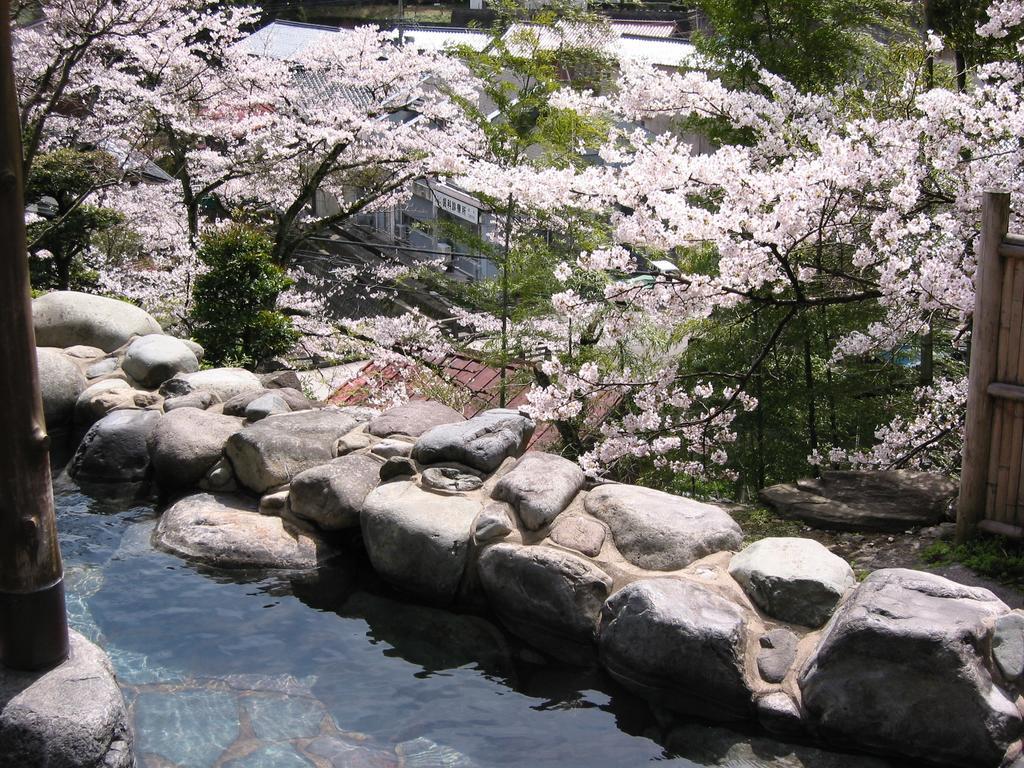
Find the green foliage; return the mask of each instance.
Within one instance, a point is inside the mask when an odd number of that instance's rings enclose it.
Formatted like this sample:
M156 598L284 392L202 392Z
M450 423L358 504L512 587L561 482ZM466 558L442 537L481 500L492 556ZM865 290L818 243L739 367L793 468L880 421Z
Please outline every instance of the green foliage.
M886 36L906 31L903 25L904 5L897 0L870 0L854 3L844 0L697 0L697 6L708 18L710 28L695 34L694 41L699 51L721 67L726 79L741 87L752 87L757 83L757 65L783 77L801 89L827 91L838 85L880 47L872 35L883 31Z
M1024 544L1003 537L984 535L958 546L945 541L937 541L924 550L923 555L925 562L936 564L960 563L979 574L1019 586L1024 585Z
M801 527L799 523L779 517L771 509L759 507L742 507L729 510L730 514L740 526L744 534L744 543L748 544L763 538L776 537L799 537L801 533Z
M33 164L26 186L26 200L31 204L49 197L56 201L56 210L50 218L29 225L27 233L30 255L31 283L37 289L81 290L94 288L97 276L94 267L88 260L90 246L106 232L123 223L123 216L116 211L83 202L88 194L117 176L116 163L104 152L86 152L69 149L59 149L39 156Z
M271 259L272 240L260 231L239 225L230 228L204 236L199 251L200 260L210 269L196 279L193 294L194 305L191 314L194 338L205 348L207 360L218 365L238 365L252 368L260 361L289 351L298 337L289 318L275 309L277 296L293 283Z

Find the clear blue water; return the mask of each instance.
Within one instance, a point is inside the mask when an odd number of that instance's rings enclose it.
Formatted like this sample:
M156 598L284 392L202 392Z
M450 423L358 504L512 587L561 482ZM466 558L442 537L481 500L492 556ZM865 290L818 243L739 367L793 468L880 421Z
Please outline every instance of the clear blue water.
M264 572L231 573L206 569L153 549L149 541L156 514L153 506L94 500L60 479L56 498L72 626L108 650L130 706L141 768L313 768L351 766L532 766L637 766L657 761L679 766L877 766L878 762L797 748L694 724L668 737L642 702L622 691L599 672L545 665L485 619L405 603L374 580L366 567L351 566L302 580ZM671 753L664 743L694 759Z

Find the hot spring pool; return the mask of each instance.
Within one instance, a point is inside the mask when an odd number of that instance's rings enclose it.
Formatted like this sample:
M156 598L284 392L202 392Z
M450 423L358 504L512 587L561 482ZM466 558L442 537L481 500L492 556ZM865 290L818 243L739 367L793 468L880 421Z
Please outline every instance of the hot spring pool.
M320 574L317 582L263 572L225 572L203 568L151 548L150 535L157 515L153 506L92 499L62 477L55 488L71 625L109 652L130 708L140 768L351 768L504 766L557 767L637 766L657 761L677 766L769 766L773 768L848 768L887 765L875 759L797 747L695 723L664 729L643 702L621 690L601 672L549 665L485 619L405 603L358 563Z

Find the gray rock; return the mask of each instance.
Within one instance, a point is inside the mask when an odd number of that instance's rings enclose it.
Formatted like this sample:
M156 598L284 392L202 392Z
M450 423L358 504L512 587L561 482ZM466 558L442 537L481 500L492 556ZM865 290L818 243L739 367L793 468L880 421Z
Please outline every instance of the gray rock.
M255 501L249 498L203 493L185 497L174 504L162 515L154 533L154 543L172 553L222 568L254 568L302 570L315 568L336 554L335 550L322 541L285 523L281 518L259 514Z
M410 456L413 444L399 440L386 439L375 444L371 449L372 453L385 459L395 456Z
M981 653L989 636L988 623L1009 611L989 590L963 586L932 574L902 569L883 569L870 574L838 610L798 677L806 719L816 734L831 742L853 744L864 750L886 752L963 766L998 765L1007 749L1022 733L1021 717L1011 695L994 685Z
M764 729L771 733L783 735L791 735L800 733L804 730L799 707L793 699L784 691L776 690L759 697L755 703L758 721ZM814 763L815 767L820 764Z
M48 429L55 430L69 426L74 420L76 403L80 395L87 387L87 381L76 363L61 351L44 348L36 348L37 365L45 422Z
M537 530L551 523L568 505L583 486L585 477L583 472L576 463L556 455L537 452L528 452L519 459L508 473L501 478L493 490L492 497L512 504L523 523L529 530Z
M603 606L599 631L599 646L602 663L611 675L641 696L680 712L716 719L745 719L753 714L752 691L744 675L747 615L741 607L705 585L676 578L656 578L633 582L612 596Z
M474 527L474 541L478 543L486 543L506 536L513 531L513 524L503 503L487 503L478 517Z
M177 374L161 384L160 393L167 397L189 394L196 390L209 391L225 402L236 396L245 392L263 390L262 381L250 371L239 368L214 368L191 373Z
M603 547L606 536L606 528L596 521L579 515L567 516L556 521L551 530L550 539L561 546L578 551L589 557L596 557Z
M584 503L586 511L608 525L616 545L625 558L638 567L653 570L673 570L682 568L703 557L720 551L738 549L743 541L739 527L725 511L716 506L638 486L609 484L600 486L589 492Z
M490 605L509 630L545 651L570 663L591 655L598 615L612 588L612 579L601 569L580 557L548 547L499 543L487 547L481 554L478 563L479 576Z
M193 488L221 458L224 446L230 436L242 428L242 419L193 408L180 408L165 414L156 424L150 438L150 454L158 484L165 489L185 490Z
M528 418L515 411L504 409L493 409L481 413L469 420L457 423L436 426L422 434L412 450L412 458L422 464L457 462L485 472L494 472L507 457L519 455L525 448L534 430L534 423Z
M339 439L334 449L335 455L339 456L343 455L366 448L370 445L370 439L364 434L360 432L356 432L345 436Z
M786 516L797 518L814 527L858 531L903 531L911 527L935 525L944 519L950 502L958 490L956 483L941 475L903 470L886 471L837 471L824 473L821 478L800 480L795 484L782 484L763 489L758 493L760 498Z
M66 291L54 291L33 300L33 321L37 345L63 348L78 345L88 345L110 352L124 345L134 336L141 336L162 332L160 326L148 313L129 303L95 295Z
M339 409L327 408L322 410L308 411L271 416L245 428L230 438L225 449L237 478L244 486L260 495L271 488L290 482L299 472L330 461L338 439L359 425L355 417Z
M191 339L180 339L193 353L201 363L205 356L205 350L203 346Z
M422 472L421 479L424 486L435 490L452 493L473 491L479 489L483 484L482 478L472 470L448 466L444 467L429 467Z
M74 345L63 349L64 353L70 357L83 360L90 360L104 356L105 351L96 347L85 345Z
M819 542L809 539L786 537L774 537L756 541L732 558L728 571L750 597L766 614L782 621L818 628L827 621L839 601L857 583L852 569L846 561L831 552Z
M392 408L370 420L367 426L367 432L374 436L383 438L398 434L414 437L418 437L437 426L465 421L465 417L459 412L441 403L434 401L411 401L403 405Z
M408 591L438 602L447 603L455 598L465 571L473 524L481 508L480 502L459 496L442 496L422 490L412 482L399 481L379 486L365 498L361 520L364 544L375 571L387 580Z
M290 493L290 488L282 490L275 491L265 494L260 497L258 508L259 513L265 515L271 515L280 517L285 515L287 511Z
M417 469L415 463L410 459L406 457L390 457L384 464L380 466L379 475L381 481L387 481L399 477L407 477L417 475Z
M81 427L88 427L114 410L146 408L160 401L158 394L133 389L126 381L119 379L110 379L97 382L86 388L79 397L75 405L75 423Z
M246 407L244 413L247 420L254 422L265 418L269 416L292 412L289 406L284 399L277 395L268 393L252 400Z
M23 673L0 668L0 765L16 768L34 766L60 768L129 768L135 764L126 708L109 660L103 651L73 630L70 634L70 655L66 661L46 673Z
M328 463L301 472L291 480L289 505L291 512L298 517L313 523L325 530L339 530L359 526L361 512L365 498L380 482L380 462L363 453L339 457Z
M669 754L677 755L688 762L683 764L725 768L901 768L881 759L863 755L828 751L817 747L787 742L712 726L697 722L674 726L666 739L666 748Z
M192 373L199 370L199 362L192 350L181 341L173 337L161 334L150 334L134 340L127 348L122 364L123 371L145 387L157 387L166 380L179 373Z
M786 629L778 628L769 631L761 637L759 641L760 649L757 656L757 664L759 675L768 683L781 683L795 660L798 641L797 635Z
M107 375L113 373L118 367L118 360L115 358L105 358L89 365L86 369L85 373L87 378L92 379Z
M1016 611L1000 617L995 622L992 640L992 656L999 670L1005 679L1012 682L1024 675L1024 614Z
M231 493L239 489L232 467L226 458L220 458L207 472L197 486L202 490L214 492Z
M156 411L118 410L110 413L98 421L89 429L76 450L69 469L70 476L80 482L104 484L141 482L147 479L151 468L148 443L152 431L161 417Z
M213 393L201 390L196 390L188 394L175 397L165 400L164 405L164 409L165 413L180 408L193 408L204 410L219 402L219 398Z
M223 412L230 415L244 416L251 404L261 398L268 396L276 397L287 405L288 411L281 412L309 410L313 405L301 391L288 388L275 388L273 389L258 389L245 391L227 400L224 404Z

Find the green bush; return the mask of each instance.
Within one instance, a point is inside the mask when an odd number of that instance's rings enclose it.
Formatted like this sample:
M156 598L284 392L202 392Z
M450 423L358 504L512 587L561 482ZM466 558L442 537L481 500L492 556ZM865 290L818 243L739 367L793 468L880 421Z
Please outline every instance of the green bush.
M208 360L217 365L239 365L251 368L262 360L284 353L292 347L298 336L289 319L275 308L278 295L293 283L271 259L272 241L260 231L244 226L233 227L204 236L199 251L199 258L210 269L196 279L193 291L193 308L190 315L194 337L205 349Z

